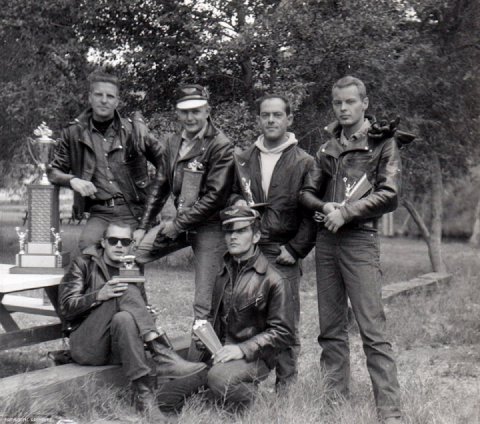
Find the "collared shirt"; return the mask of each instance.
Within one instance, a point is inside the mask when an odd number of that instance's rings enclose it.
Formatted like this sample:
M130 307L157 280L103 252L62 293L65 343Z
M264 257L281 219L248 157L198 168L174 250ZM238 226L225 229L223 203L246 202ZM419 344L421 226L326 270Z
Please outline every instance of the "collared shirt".
M360 137L366 133L370 127L370 123L368 119L365 119L364 122L359 130L353 134L348 138L346 137L343 128L340 135L340 143L344 149L351 147L354 142Z
M182 131L181 136L182 140L179 151L179 155L178 153L180 159L184 157L192 148L196 141L203 139L204 136L207 129L207 124L209 123L206 123L202 129L193 137L191 139L187 137L187 134L185 130Z

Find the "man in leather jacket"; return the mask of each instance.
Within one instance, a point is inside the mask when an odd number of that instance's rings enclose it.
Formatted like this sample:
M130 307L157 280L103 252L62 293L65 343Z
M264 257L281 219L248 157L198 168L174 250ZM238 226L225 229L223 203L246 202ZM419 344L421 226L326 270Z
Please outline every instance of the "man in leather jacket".
M61 315L67 325L70 339L71 355L75 362L86 365L122 364L124 372L135 390L135 405L138 411L162 423L164 418L157 405L154 390L155 385L150 375L155 374L163 380L197 376L206 366L202 363L192 363L184 360L176 354L164 332L158 331L152 315L147 308L143 284L131 283L118 277L122 256L129 254L133 242L131 226L127 223L116 222L108 225L100 246L91 246L74 260L59 286L59 298ZM146 358L144 344L148 349L154 358L155 368L153 372Z
M228 252L225 256L223 267L215 280L211 310L207 318L223 346L212 358L206 381L197 381L199 386L206 383L215 397L221 404L235 409L248 406L254 398L258 383L266 379L270 371L274 367L278 352L293 344L295 340L294 331L294 320L289 281L272 266L257 246L261 236L260 230L259 213L247 206L231 206L221 211L221 216ZM172 381L161 387L158 393L159 397L177 392L179 387L186 386L185 380L193 380L189 378ZM200 340L196 339L197 344L201 344Z
M313 163L313 158L299 147L294 133L287 131L293 120L289 99L281 95L269 94L257 100L258 121L262 134L253 145L246 150L234 155L235 171L235 181L230 199L230 203L246 205L247 201L266 205L262 207L261 230L261 238L258 245L264 255L290 282L292 289L295 318L295 343L279 354L276 366L276 388L281 389L286 387L297 377L297 362L300 349L299 324L300 312L300 299L299 286L301 274L300 262L314 246L315 234L315 224L310 213L299 202L299 193L306 175Z
M194 84L179 87L176 109L177 116L181 125L181 131L170 136L163 147L159 166L150 190L144 214L138 229L133 235L137 244L137 263L142 264L148 263L186 246L192 246L195 257L195 295L193 308L195 318L205 318L210 309L212 288L215 276L222 264L222 258L226 248L218 213L225 205L230 194L233 177L233 145L221 130L215 127L211 120L207 91L201 86ZM151 228L158 214L162 209L169 195L173 195L177 213L172 220L162 219L161 223Z
M371 123L365 117L368 101L364 84L356 78L348 76L336 82L332 88L333 109L338 122L329 127L332 136L318 151L312 168L306 178L299 198L304 206L322 215L324 221L319 225L316 244L317 287L320 328L319 343L322 348L321 363L332 391L341 396L348 396L350 375L347 312L349 298L361 335L379 416L386 423L400 423L400 392L395 361L390 343L386 341L384 311L381 296L381 277L377 229L377 220L385 213L395 210L397 206L401 179L401 165L397 143L393 137L380 137L370 131ZM366 188L355 192L355 185L365 174L367 180Z
M81 250L99 241L108 223L119 219L129 223L135 230L143 213L149 179L147 168L147 160L156 166L161 145L148 131L140 115L136 114L133 121L122 117L117 110L119 102L119 82L117 77L100 71L94 71L89 77L90 88L89 99L90 108L86 110L64 129L59 142L55 148L53 158L48 168L48 177L51 183L74 189L74 214L77 219L83 218L85 212L91 213L79 239L79 249Z

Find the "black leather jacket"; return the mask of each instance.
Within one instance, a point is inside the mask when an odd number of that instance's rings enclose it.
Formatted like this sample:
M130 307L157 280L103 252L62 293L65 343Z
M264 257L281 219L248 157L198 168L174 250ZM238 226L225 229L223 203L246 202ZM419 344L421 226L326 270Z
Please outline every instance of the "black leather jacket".
M257 247L254 258L249 260L244 268L239 271L233 286L229 312L226 317L221 317L220 312L225 293L225 289L232 277L232 257L226 253L224 266L217 278L213 289L212 308L208 318L212 323L217 334L221 340L225 337L227 332L230 339L229 343L237 344L245 355L247 362L262 358L271 368L274 364L275 353L294 343L293 328L293 314L290 285L288 281L274 268ZM228 331L224 327L221 322L228 324Z
M65 327L72 331L76 329L91 311L94 308L100 304L96 299L98 292L110 278L108 270L103 258L103 249L96 246L91 246L84 250L82 254L75 258L62 280L59 286L59 299L60 313ZM145 301L147 300L143 284L140 288Z
M147 160L157 167L161 150L161 143L149 133L146 137L138 135L135 130L136 118L132 121L121 116L115 111L115 118L121 145L125 152L121 169L113 171L119 182L124 196L133 214L139 219L143 214L143 207L145 202L149 180L147 169ZM75 177L90 181L95 171L96 161L89 126L92 110L87 109L66 127L62 132L60 140L55 148L53 158L47 169L49 181L54 184L70 188L70 180ZM74 191L74 214L79 220L89 209L89 202L78 193ZM125 167L129 172L124 172Z
M397 208L401 181L401 163L397 143L393 137L379 139L370 137L366 131L355 142L353 146L344 150L339 141L341 127L335 123L329 127L333 137L321 146L316 155L314 164L307 176L300 194L300 200L305 207L315 211L323 211L323 206L328 202L336 202L340 203L345 200L345 190L347 184L354 184L366 173L368 181L372 184L372 189L363 197L359 200L348 202L344 205L340 209L347 225L372 228L376 226L376 220L385 213L393 211Z
M245 197L242 192L241 183L243 177L250 182L250 188L255 203L268 203L262 212L261 231L261 242L275 242L284 245L291 255L297 258L304 258L314 246L315 234L315 224L310 211L304 209L299 202L299 193L307 174L313 163L313 158L302 149L295 145L290 146L283 152L275 166L268 193L268 199L264 195L261 178L260 152L257 146L253 145L244 151L235 154L235 181L229 203L233 204L237 200Z
M198 200L193 206L184 209L183 213L176 216L174 223L181 231L189 230L206 221L219 221L219 210L225 207L230 193L233 180L233 145L222 131L217 129L209 119L205 134L201 140L197 140L193 147L182 159L178 160L178 153L181 142L181 133L176 133L169 137L162 149L161 160L155 178L152 182L143 217L138 228L146 229L150 226L164 205L169 195L173 194L177 208L182 185L184 169L195 160L203 165L203 173Z

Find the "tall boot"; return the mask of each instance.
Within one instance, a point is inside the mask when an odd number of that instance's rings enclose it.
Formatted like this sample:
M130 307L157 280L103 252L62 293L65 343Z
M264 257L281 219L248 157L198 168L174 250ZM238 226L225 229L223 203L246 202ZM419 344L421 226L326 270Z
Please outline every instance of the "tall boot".
M152 376L147 375L132 381L135 409L150 421L157 423L167 423L168 421L166 416L159 409L155 394L155 389L156 379Z
M201 362L197 363L186 361L175 352L172 347L168 347L168 337L166 342L163 337L158 337L146 343L147 349L151 352L156 365L157 378L165 378L172 379L191 376L198 373L206 368L206 364Z

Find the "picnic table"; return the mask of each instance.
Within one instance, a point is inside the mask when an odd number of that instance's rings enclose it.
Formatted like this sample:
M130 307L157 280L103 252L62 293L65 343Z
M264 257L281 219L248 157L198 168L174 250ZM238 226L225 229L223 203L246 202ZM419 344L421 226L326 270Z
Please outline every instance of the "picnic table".
M15 348L57 339L62 337L61 324L57 314L58 298L58 286L63 275L37 274L10 274L8 269L14 265L0 264L0 323L6 333L0 334L0 350ZM54 317L58 317L58 322L21 329L14 318L16 312ZM36 289L43 289L51 303L45 302L43 297L39 298L25 296L20 293Z

